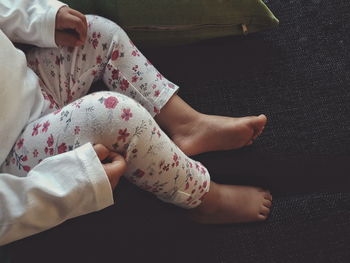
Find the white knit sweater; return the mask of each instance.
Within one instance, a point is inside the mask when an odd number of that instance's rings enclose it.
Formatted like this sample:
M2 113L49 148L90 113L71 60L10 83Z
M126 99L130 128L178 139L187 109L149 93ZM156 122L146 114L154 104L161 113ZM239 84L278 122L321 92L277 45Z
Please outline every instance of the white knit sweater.
M109 182L104 170L93 149L91 144L87 144L75 150L46 159L31 170L27 177L23 178L0 172L0 245L8 243L42 231L61 223L67 219L101 209L113 204L113 196ZM43 100L38 83L38 78L32 70L28 68L26 58L23 52L15 48L10 40L45 47L56 47L54 37L56 12L65 4L54 0L0 0L0 165L4 161L22 130L28 123L38 118L42 110Z

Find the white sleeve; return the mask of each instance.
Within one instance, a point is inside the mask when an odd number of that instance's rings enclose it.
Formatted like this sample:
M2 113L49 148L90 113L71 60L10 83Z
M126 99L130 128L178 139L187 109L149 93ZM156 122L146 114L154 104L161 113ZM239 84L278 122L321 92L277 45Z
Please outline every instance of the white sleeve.
M16 177L10 174L0 173L0 246L11 242L37 233L53 227L68 219L99 210L113 204L113 196L110 184L107 176L91 144L88 143L72 151L49 158L45 159L38 165L31 170L27 177Z
M15 42L17 42L35 45L41 47L56 47L55 38L55 24L57 11L66 4L55 0L0 0L0 29L6 34L8 38Z

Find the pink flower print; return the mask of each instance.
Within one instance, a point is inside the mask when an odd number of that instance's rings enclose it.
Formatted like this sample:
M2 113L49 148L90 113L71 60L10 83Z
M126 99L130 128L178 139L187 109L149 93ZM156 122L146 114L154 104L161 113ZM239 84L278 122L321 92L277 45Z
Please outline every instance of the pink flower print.
M121 118L125 120L126 121L128 121L133 115L130 109L125 109L124 107L122 115L121 114Z
M80 133L80 127L79 126L75 126L74 133L76 135Z
M17 143L17 149L19 149L23 146L24 140L24 138L21 138Z
M166 171L168 171L170 166L170 164L165 164L167 165L163 166L163 170Z
M162 74L158 73L157 73L156 77L157 76L161 81L163 77Z
M156 86L158 85L154 84L152 85L152 89L154 89L158 87Z
M28 159L27 155L25 155L21 158L21 162L22 160L24 162L28 160Z
M176 168L179 164L179 158L177 154L175 152L173 156L173 161L175 162L172 163L172 167L176 166Z
M119 55L119 51L118 50L114 50L112 53L111 58L112 61L114 61L118 59L120 54Z
M154 93L154 96L157 97L160 95L160 91L158 90L157 89Z
M204 189L205 188L206 188L208 182L206 181L202 183L204 184L202 185Z
M133 176L140 178L144 176L145 174L145 172L139 169L137 169L133 174Z
M59 154L63 153L67 151L67 147L65 143L63 143L59 146L58 147L58 154Z
M112 72L112 79L114 80L118 78L119 76L119 70L115 70L115 68Z
M37 124L34 125L33 129L32 136L34 136L38 135L39 129L42 125L37 123Z
M138 81L138 77L137 76L133 76L132 79L132 83L134 83Z
M132 52L132 56L140 56L139 52L137 51L139 50L135 50Z
M117 105L119 101L118 100L116 97L112 96L108 97L108 98L104 100L104 104L106 108L110 109L114 109Z
M58 65L60 65L60 59L57 55L56 57L55 64Z
M97 70L93 70L91 74L91 75L96 76L97 74Z
M165 161L163 160L162 160L159 165L159 169L160 168L164 165Z
M28 166L24 166L22 167L24 171L28 172L32 169Z
M48 147L52 147L54 143L54 139L52 134L48 137L47 142Z
M122 140L124 143L126 140L126 138L131 134L127 132L127 128L123 129L125 130L120 129L118 133L120 136L117 137L118 142L119 141Z
M57 110L52 114L56 115L62 111L62 109L59 109Z
M92 44L94 48L95 49L96 49L99 43L98 38L97 40L96 38L92 40Z
M159 113L159 109L155 107L154 108L154 113L158 114Z
M50 122L48 121L46 121L43 125L42 132L47 132L48 130L49 125L50 127Z
M175 84L169 83L168 82L168 87L172 89L174 89L175 86L173 85Z
M54 149L52 148L45 147L44 152L45 150L45 154L49 154L48 153L52 156L54 153Z
M37 157L39 153L37 149L36 148L33 152L33 157L36 158Z
M96 64L100 64L102 61L102 59L100 55L96 58Z
M49 108L52 109L53 109L55 105L57 105L55 101L51 95L47 95L46 99L45 96L44 95L44 99L45 99L49 100L50 102Z
M187 181L185 188L186 191L189 187L189 183Z
M124 91L128 89L129 85L129 82L125 79L124 78L121 82L121 84L120 89Z
M204 167L201 167L201 174L204 175L206 174L206 169L205 171Z

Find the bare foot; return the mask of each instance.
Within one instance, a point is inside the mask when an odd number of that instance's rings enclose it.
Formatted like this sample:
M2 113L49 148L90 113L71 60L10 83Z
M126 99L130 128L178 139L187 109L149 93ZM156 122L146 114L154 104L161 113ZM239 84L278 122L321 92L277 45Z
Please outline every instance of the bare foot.
M197 114L196 118L191 121L178 126L172 130L170 136L183 152L188 155L193 155L209 151L226 150L237 149L250 144L261 134L266 124L267 120L266 116L264 115L236 118L201 114Z
M266 220L269 214L272 201L272 197L269 192L259 188L246 186L222 185L211 182L210 189L208 193L204 197L201 205L189 211L190 218L199 223L212 224L221 224L238 223L258 221Z

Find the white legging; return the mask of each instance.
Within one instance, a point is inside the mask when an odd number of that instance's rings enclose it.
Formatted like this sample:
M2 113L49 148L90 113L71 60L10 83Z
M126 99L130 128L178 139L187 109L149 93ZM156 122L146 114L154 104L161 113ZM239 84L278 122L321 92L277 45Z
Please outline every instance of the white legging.
M61 47L57 49L34 49L27 55L28 63L40 78L42 93L46 103L40 118L27 125L17 141L3 166L3 171L20 176L25 176L31 169L45 158L74 149L87 142L103 144L111 150L121 153L125 157L128 168L125 176L137 186L154 194L161 199L185 208L191 208L199 205L203 196L209 189L210 178L207 169L202 165L186 156L159 127L153 118L179 88L163 77L133 44L123 30L113 22L97 16L87 16L89 25L88 38L84 46L73 48ZM87 95L92 82L102 79L110 91L103 91Z

